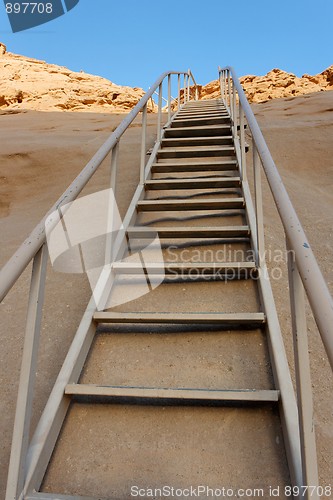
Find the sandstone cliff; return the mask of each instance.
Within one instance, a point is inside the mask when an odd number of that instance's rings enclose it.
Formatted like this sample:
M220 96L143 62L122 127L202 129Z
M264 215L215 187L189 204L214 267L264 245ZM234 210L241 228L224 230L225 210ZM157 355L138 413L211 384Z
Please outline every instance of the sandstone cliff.
M117 85L104 78L80 72L74 72L66 68L15 54L6 51L6 47L0 43L0 110L21 110L25 109L43 111L81 111L104 112L126 112L133 108L144 94L143 89ZM259 103L265 102L271 99L288 97L320 91L333 90L333 66L331 66L321 73L313 76L305 74L300 78L293 74L278 69L274 69L262 77L250 75L239 78L250 102ZM204 86L199 86L200 99L211 99L219 96L219 82L215 80ZM156 106L149 102L149 111L156 111Z
M62 110L66 111L125 112L133 108L144 94L142 89L117 85L104 78L80 72L73 72L66 68L7 52L4 45L0 43L0 109L24 109L44 111L53 111Z
M291 73L288 73L279 69L274 69L263 76L254 76L252 75L240 77L240 81L247 96L250 102L259 103L266 102L271 99L291 97L314 92L333 90L333 65L321 73L313 76L305 74L301 78ZM217 80L215 80L200 88L200 97L203 99L211 99L219 96L219 85Z

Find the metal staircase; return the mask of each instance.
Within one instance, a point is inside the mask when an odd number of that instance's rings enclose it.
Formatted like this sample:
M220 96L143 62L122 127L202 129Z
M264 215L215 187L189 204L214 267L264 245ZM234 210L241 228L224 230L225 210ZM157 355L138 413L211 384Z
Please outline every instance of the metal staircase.
M212 412L218 412L221 436L225 439L211 455L220 460L217 472L209 477L213 487L224 485L249 491L260 487L268 499L271 487L280 488L280 498L284 498L284 488L291 485L294 498L319 498L318 491L301 491L303 485L318 485L306 338L300 338L304 328L304 308L298 271L302 259L289 232L288 243L296 255L289 263L297 371L297 397L296 401L265 260L259 154L267 176L269 159L261 143L244 95L231 69L220 70L221 99L202 101L192 98L196 85L191 73L185 73L183 89L178 74L178 97L176 103L171 98L171 73L162 76L88 166L89 177L111 150L111 188L115 189L119 139L141 110L143 125L140 182L123 223L124 232L118 234L112 252L112 262L101 273L102 294L106 308L97 308L94 296L88 305L49 400L29 446L27 440L30 419L34 368L40 323L47 254L46 244L35 243L32 255L22 255L4 271L5 294L33 255L34 263L26 340L6 499L130 498L128 479L132 467L120 477L110 477L108 486L98 456L108 454L111 462L122 460L119 441L106 452L99 448L84 447L89 435L75 435L83 430L78 408L82 405L93 416L91 422L98 423L102 412L110 412L106 420L116 418L111 409L123 403L126 412L133 411L138 426L145 425L137 409L139 404L154 416L146 431L149 440L149 428L159 416L157 407L185 408L190 420L203 418L203 429L209 429ZM81 447L81 458L95 453L95 470L88 470L83 461L82 483L70 482L62 491L52 490L66 474L66 454L72 445ZM152 351L136 367L126 366L126 356L118 372L107 371L108 362L113 354L112 338L121 350L123 341L131 361L129 338L133 340L138 359L148 336ZM150 157L146 157L147 103L156 88L159 92L157 139ZM183 481L170 466L168 474L156 461L155 472L141 476L142 487L161 486L168 481L184 488L190 479L184 471ZM244 113L253 138L252 148L255 198L253 203L248 180ZM116 300L119 294L124 294L147 283L150 291L129 302ZM164 351L171 342L175 358L181 357L176 372L167 370ZM168 122L162 127L162 80L168 79ZM309 280L317 283L328 305L332 303L320 274L315 270ZM318 325L328 352L332 357L332 336L327 334L327 315L325 325ZM211 359L204 359L206 341L211 347L214 361L221 364L213 367ZM150 460L159 456L158 443L151 439ZM192 470L192 485L205 481ZM142 383L142 376L146 371L154 376ZM320 316L319 305L312 303L315 316ZM99 366L101 349L106 367ZM230 442L223 434L224 427L229 436L235 433ZM202 435L202 446L206 446L205 431ZM35 235L43 230L44 220ZM135 454L145 453L139 447ZM237 459L231 464L229 455ZM230 445L239 451L233 454Z

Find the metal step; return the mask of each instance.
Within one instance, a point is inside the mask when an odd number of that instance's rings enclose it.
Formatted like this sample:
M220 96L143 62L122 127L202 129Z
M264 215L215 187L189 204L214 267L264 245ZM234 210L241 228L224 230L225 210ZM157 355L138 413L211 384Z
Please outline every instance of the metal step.
M195 262L190 262L186 263L180 262L162 262L156 263L145 263L144 268L148 271L149 275L172 275L174 276L178 274L185 275L191 274L195 276L231 276L239 278L250 277L255 277L256 266L255 262L229 262L225 263L213 262L214 263L204 262L199 263ZM125 262L114 262L112 268L116 274L129 274L134 275L139 273L142 274L143 266L141 263L137 262L132 263L124 261Z
M176 189L174 190L189 189L207 189L237 187L241 187L241 181L239 177L218 177L211 179L185 179L163 180L153 179L155 180L149 180L145 182L145 190L169 190Z
M65 395L75 396L75 400L86 399L103 399L110 403L123 401L127 403L158 404L175 404L179 405L186 404L221 404L268 403L278 402L279 398L279 391L275 390L257 390L253 389L241 390L225 390L186 388L173 388L139 387L100 386L92 384L68 384L65 389Z
M235 150L234 146L200 146L196 147L196 146L183 147L179 146L179 147L170 148L166 148L160 149L157 153L157 159L172 158L208 158L212 157L235 156Z
M24 496L24 500L105 500L100 497L84 496L80 496L64 495L56 493L47 493L33 492ZM113 500L119 500L121 499L117 499L113 497Z
M185 112L180 112L174 119L174 121L185 119L187 119L206 118L225 117L230 118L229 114L224 112L218 111L209 111L203 112L199 111Z
M222 124L218 125L196 126L180 127L172 128L172 127L165 129L165 138L174 137L195 137L200 136L204 137L208 136L209 137L225 135L230 135L231 130L231 126L226 124Z
M164 138L162 141L162 148L166 147L185 146L196 146L196 147L200 146L223 145L233 145L233 137L230 135L223 135L225 136L203 137L183 137L175 138L177 137L169 138Z
M205 107L199 107L183 108L177 113L177 117L183 114L196 113L203 113L201 114L210 113L217 113L215 112L221 113L228 114L227 110L221 106L209 106Z
M148 211L160 212L161 211L180 211L203 210L214 210L237 209L243 209L245 206L244 198L240 197L236 198L217 199L181 200L170 200L166 201L160 200L143 200L138 202L137 209L139 212Z
M235 156L235 150L234 146L230 145L231 146L208 146L202 147L190 146L186 147L166 148L160 149L157 154L157 158L177 158L196 157L194 158L203 157L212 157Z
M179 162L174 161L173 163L169 162L164 162L154 163L152 166L152 173L184 172L217 171L230 171L237 170L238 166L237 164L237 160L228 160L222 161L220 160L216 161L212 160L210 161L205 160L198 162L191 162L187 161Z
M113 312L103 311L94 313L94 321L98 323L111 324L171 324L175 325L180 324L187 324L192 325L196 324L228 326L245 326L252 329L260 328L265 324L266 320L264 313L259 312L255 313L175 313L151 312L147 313L139 312Z
M187 127L205 125L203 126L209 125L226 124L230 124L231 122L230 117L226 116L227 117L223 117L219 116L221 117L201 118L186 118L172 121L171 126L172 128L181 127Z
M194 109L200 110L211 109L221 109L225 111L226 111L226 109L225 105L221 102L217 102L205 101L207 102L200 101L202 102L192 103L188 103L180 110L182 111L186 111Z
M210 227L158 227L135 226L127 228L127 232L131 238L145 239L155 238L157 233L160 238L178 238L182 239L191 238L219 238L223 239L228 238L246 238L250 236L250 231L249 226L232 226Z

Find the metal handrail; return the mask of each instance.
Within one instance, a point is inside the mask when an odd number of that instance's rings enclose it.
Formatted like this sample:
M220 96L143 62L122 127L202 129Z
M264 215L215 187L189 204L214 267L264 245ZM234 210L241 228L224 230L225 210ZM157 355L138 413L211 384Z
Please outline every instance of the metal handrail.
M163 73L149 89L136 105L104 143L75 179L36 226L27 238L0 271L0 303L15 283L30 262L40 249L46 240L45 227L45 221L54 212L64 205L69 203L75 200L104 160L110 153L117 144L122 136L140 112L145 110L149 100L151 99L157 89L161 90L162 81L167 77L169 82L172 75L184 76L184 103L187 99L185 89L189 87L190 79L196 85L192 72L189 70L185 72L169 71ZM171 96L169 96L169 118L171 113Z
M149 90L109 137L72 183L34 229L29 236L3 268L0 273L0 300L3 299L28 265L32 261L32 269L28 299L27 315L18 394L10 460L7 482L6 500L15 500L22 497L26 481L26 467L32 462L29 456L29 436L31 420L32 403L37 367L37 358L45 293L48 251L46 243L45 223L47 219L47 228L51 231L69 207L70 202L75 200L109 154L111 158L109 176L109 186L115 194L120 139L141 111L142 115L140 165L140 175L139 188L144 189L144 183L154 158L160 146L163 135L162 126L162 113L163 81L167 78L168 100L167 125L172 122L172 99L171 95L172 83L172 75L178 75L178 108L190 99L189 88L190 82L195 79L190 71L183 72L169 71L162 74ZM156 139L151 157L147 159L147 123L148 103L158 88L158 107ZM112 253L111 240L107 239L106 246L106 252ZM181 77L183 77L183 96L181 96ZM128 212L133 210L132 202Z
M247 122L260 157L265 174L284 228L290 247L294 251L296 263L316 322L333 371L333 300L327 286L311 248L303 228L290 199L274 161L242 87L232 67L219 68L219 73L226 71L231 74L233 84L237 92L240 104L246 116Z
M277 376L281 391L281 402L284 426L288 446L287 450L292 482L297 487L312 486L316 489L310 494L308 489L302 495L296 494L295 498L304 498L308 500L319 500L319 479L313 415L313 402L304 292L307 296L332 368L333 370L333 301L300 222L283 183L249 103L232 67L219 68L219 79L221 96L230 116L236 154L239 166L248 211L252 242L259 271L259 277L264 309L267 314L268 329L272 342L271 328L280 330L277 312L274 304L274 300L266 279L267 269L265 254L264 227L261 176L261 166L264 171L284 229L288 259L288 275L295 371L297 406L290 392L291 382L286 385L286 378L280 367ZM255 207L253 207L250 194L246 168L245 117L252 136ZM283 367L289 372L286 358ZM273 358L277 351L277 343L273 349ZM283 350L283 344L279 344L278 350ZM295 428L295 418L299 423Z

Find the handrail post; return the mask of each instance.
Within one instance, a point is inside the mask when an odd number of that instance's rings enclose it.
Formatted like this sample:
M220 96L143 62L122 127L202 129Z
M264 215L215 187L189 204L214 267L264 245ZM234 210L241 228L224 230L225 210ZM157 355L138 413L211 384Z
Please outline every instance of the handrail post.
M232 123L232 130L234 134L234 123L235 121L233 101L234 102L233 96L234 92L234 85L231 73L229 73L230 83L230 92L229 99L230 103L229 104L230 108L230 112ZM234 136L235 138L235 133Z
M187 88L187 97L188 103L191 99L190 98L190 84L191 80L190 73L188 70Z
M256 222L257 242L256 240L257 250L257 264L260 268L263 263L265 258L264 224L263 209L262 191L261 176L261 163L257 148L253 138L253 164L254 180L255 202Z
M219 77L220 93L223 100L223 86L222 77L222 73L219 69Z
M112 150L111 155L110 178L110 187L111 191L109 195L108 219L107 224L107 230L105 250L105 265L109 265L112 261L113 257L113 247L115 230L116 210L116 185L117 171L119 151L119 140Z
M223 103L224 101L224 70L221 70L220 68L219 72L221 79L221 97Z
M238 132L238 126L237 111L236 92L236 87L233 79L232 82L232 97L233 117L233 121L234 137L236 137Z
M146 136L147 114L147 105L145 105L142 112L142 131L141 148L141 152L140 173L140 184L144 184L145 176L146 154Z
M116 193L116 188L117 168L119 152L119 140L113 148L112 147L111 157L110 178L110 186L114 193L115 195Z
M242 176L243 180L247 180L246 158L245 134L244 112L241 104L239 101L239 116L240 138L241 157L242 169Z
M229 70L228 73L228 103L230 116L233 121L233 116L232 112L233 112L231 104L231 74Z
M224 74L224 98L226 109L227 107L227 72L225 69Z
M172 120L171 119L171 76L169 73L168 78L168 121Z
M308 347L307 328L305 309L304 290L295 259L294 251L291 248L287 239L288 267L288 273L289 283L293 338L294 346L295 370L299 418L300 438L302 460L303 486L319 486L316 446L315 434L313 418L313 408L312 389L310 368ZM320 498L316 489L310 495L309 491L305 492L304 498L311 500Z
M7 483L6 500L17 500L23 489L26 463L25 464L29 441L33 396L37 366L37 360L43 307L45 292L45 282L48 253L45 242L33 259L33 263L26 323L23 352L15 418L8 476Z
M157 140L159 141L161 137L161 131L162 109L163 87L163 83L161 82L159 86L158 105L158 109L157 128Z
M181 102L180 103L181 95L181 76L182 75L178 74L178 111L180 110Z

